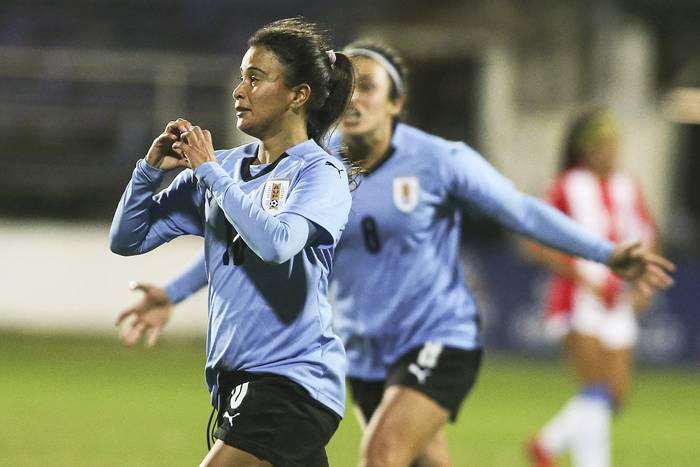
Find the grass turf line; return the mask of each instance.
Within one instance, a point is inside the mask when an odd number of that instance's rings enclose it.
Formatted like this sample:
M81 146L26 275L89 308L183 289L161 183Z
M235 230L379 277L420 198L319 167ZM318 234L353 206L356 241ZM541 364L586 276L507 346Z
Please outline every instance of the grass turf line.
M204 344L202 339L164 338L155 349L124 348L114 336L24 335L15 331L0 332L0 466L161 466L198 465L205 453L205 428L210 409L203 378ZM523 444L570 396L574 388L567 371L558 363L492 355L487 353L480 380L462 409L458 423L447 430L455 466L499 467L527 465L523 456ZM700 376L697 369L645 369L638 372L636 386L628 399L628 406L614 422L614 462L616 466L696 466L700 457L699 431ZM356 464L360 431L350 410L327 449L332 466L349 467Z

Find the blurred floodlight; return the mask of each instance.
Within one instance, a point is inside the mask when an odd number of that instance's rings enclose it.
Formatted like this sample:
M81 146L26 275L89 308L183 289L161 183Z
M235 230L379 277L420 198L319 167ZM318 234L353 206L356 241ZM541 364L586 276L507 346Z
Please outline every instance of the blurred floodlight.
M668 120L679 123L692 124L700 124L700 87L676 87L667 92L662 102L662 110L664 115Z
M700 124L700 57L695 57L686 61L679 69L669 84L668 91L664 94L662 102L662 112L667 119L674 122L688 124Z

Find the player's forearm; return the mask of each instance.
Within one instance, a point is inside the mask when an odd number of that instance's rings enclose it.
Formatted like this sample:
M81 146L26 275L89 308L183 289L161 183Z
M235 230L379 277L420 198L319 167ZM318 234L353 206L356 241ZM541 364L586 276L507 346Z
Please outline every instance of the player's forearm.
M286 262L303 249L315 233L315 229L311 223L301 216L283 213L276 217L268 213L254 203L251 198L242 191L220 165L213 163L206 163L198 167L195 171L195 176L208 187L227 218L250 249L264 261L280 264Z
M586 282L577 269L575 264L570 257L556 250L544 246L538 243L526 239L524 247L525 254L529 259L553 273L557 275L571 279L578 283Z
M208 284L204 255L201 255L186 269L178 276L168 283L165 290L169 300L173 304L179 303L195 293Z
M545 245L566 253L605 264L615 246L610 242L592 235L568 217L556 209L533 197L519 193L518 199L514 203L513 216L509 218L512 228L522 234Z
M137 164L132 176L122 196L117 208L111 225L109 237L111 251L120 255L127 256L143 253L152 249L162 242L155 233L151 232L150 226L151 222L149 208L154 204L153 197L154 191L161 183L163 176L163 172L148 165L142 158Z

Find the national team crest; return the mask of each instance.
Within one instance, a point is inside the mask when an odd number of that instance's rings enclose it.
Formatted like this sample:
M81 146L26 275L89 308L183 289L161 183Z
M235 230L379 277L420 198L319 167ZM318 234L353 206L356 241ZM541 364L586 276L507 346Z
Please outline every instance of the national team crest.
M401 211L405 213L410 213L417 207L420 195L420 189L418 177L413 176L409 176L407 177L395 177L393 180L393 198L395 206Z
M262 199L262 206L265 211L273 215L277 215L284 206L288 193L290 182L289 180L268 180L264 187Z

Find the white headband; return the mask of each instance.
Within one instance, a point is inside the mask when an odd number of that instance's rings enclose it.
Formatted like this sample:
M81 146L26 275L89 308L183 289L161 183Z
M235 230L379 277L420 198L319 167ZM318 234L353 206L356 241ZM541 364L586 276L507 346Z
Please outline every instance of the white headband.
M388 74L392 80L399 96L404 96L404 89L403 82L396 67L380 53L366 48L351 48L343 51L348 57L363 56L372 59L380 64Z

